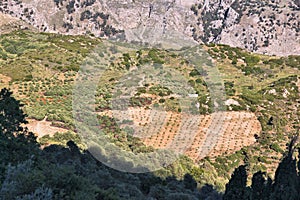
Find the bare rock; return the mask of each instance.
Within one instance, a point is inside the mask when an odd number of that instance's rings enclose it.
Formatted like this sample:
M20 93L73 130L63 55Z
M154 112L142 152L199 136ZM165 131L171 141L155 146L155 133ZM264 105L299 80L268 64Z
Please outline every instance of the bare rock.
M32 25L41 31L75 35L78 34L90 34L99 37L153 43L172 38L182 38L181 42L189 41L193 40L199 43L220 43L243 48L253 52L278 55L300 55L300 24L299 0L266 0L262 1L252 0L4 0L0 2L0 12L11 15Z

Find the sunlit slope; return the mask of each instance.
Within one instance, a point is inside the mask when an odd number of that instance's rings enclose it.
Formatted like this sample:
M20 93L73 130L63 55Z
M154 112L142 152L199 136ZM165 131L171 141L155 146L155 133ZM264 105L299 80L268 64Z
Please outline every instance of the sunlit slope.
M272 57L256 54L251 54L240 49L221 45L215 46L202 46L211 56L220 72L225 85L227 104L227 121L220 132L222 133L218 143L209 156L229 155L241 149L249 154L251 163L266 167L277 161L285 147L286 141L299 124L299 94L297 84L299 80L299 56L279 57ZM75 131L72 113L72 91L77 71L91 51L103 41L98 39L84 36L65 36L52 34L25 32L21 31L0 36L0 87L9 87L15 92L15 96L25 104L25 110L29 118L40 120L46 119L56 126ZM105 77L100 80L97 92L95 110L98 113L108 112L112 109L110 105L114 88L123 74L145 64L159 64L179 70L189 83L199 94L198 99L200 106L199 117L203 123L213 115L212 104L209 100L209 91L201 74L196 73L191 65L179 56L163 50L146 48L141 51L129 52L111 60L110 65ZM176 134L176 124L181 122L180 107L173 96L169 94L167 89L159 87L158 83L152 83L148 85L141 85L131 100L131 104L129 109L136 110L137 118L132 121L137 124L142 120L139 114L147 116L146 107L159 106L165 109L172 116L168 125L164 126L164 131L159 132L146 139L139 140L145 144L154 148L165 148ZM99 117L100 123L112 141L129 150L126 141L121 139L129 134L113 119ZM200 129L195 128L195 137L191 141L191 148L186 150L186 154L197 161L200 157L196 149L200 148L205 134L201 131L205 124ZM142 83L140 79L131 81Z

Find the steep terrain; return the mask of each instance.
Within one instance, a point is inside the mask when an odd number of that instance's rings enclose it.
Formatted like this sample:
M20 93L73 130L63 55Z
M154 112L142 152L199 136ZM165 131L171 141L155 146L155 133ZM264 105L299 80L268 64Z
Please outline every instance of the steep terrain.
M112 143L131 153L148 153L158 148L173 147L187 155L164 170L156 173L161 177L173 176L182 178L187 171L197 181L198 187L208 183L223 191L233 169L243 163L247 164L247 172L251 175L258 171L262 171L273 177L278 164L285 153L290 139L295 136L300 124L300 56L285 56L292 54L300 54L299 35L299 0L275 1L191 0L172 1L136 0L1 0L0 8L0 88L6 87L13 91L13 95L23 104L29 121L28 128L39 136L39 141L43 148L51 144L68 145L67 152L71 153L72 159L66 161L64 151L56 159L74 166L74 154L77 154L68 141L73 140L81 149L85 148L75 130L72 103L73 88L79 68L85 63L93 63L89 53L108 41L97 37L149 42L158 41L162 35L171 35L178 32L200 43L221 43L231 45L199 45L213 58L216 68L220 71L226 92L226 110L224 120L216 142L205 157L200 154L206 135L207 126L211 125L212 107L207 86L204 79L205 74L196 73L192 65L180 55L160 49L143 49L139 51L125 51L110 59L108 72L100 83L96 93L96 111L100 127ZM129 80L127 84L138 83L138 90L130 100L131 120L121 115L125 111L113 110L118 113L103 115L111 112L112 92L115 86L122 82L119 75L142 68L147 64L157 66L168 66L180 71L199 95L197 99L200 114L188 116L186 121L176 98L165 88L157 86L155 82L148 83L146 78ZM139 182L130 175L123 189L117 189L118 194L124 191L124 198L129 199L128 191L142 199L139 190L127 187L137 182L137 188L145 186L143 180L149 181L151 188L141 189L147 197L159 198L173 193L169 190L156 189L152 180L148 177ZM88 169L99 183L101 189L103 185L116 189L116 185L107 175L106 167L104 175L89 169L90 163L81 157L81 162L88 165L77 169ZM151 123L148 112L157 106L167 109L165 121L158 119L164 125ZM64 177L56 172L49 173L48 164L42 164L47 176L41 182L61 182L69 179L70 174L77 174L72 171ZM26 160L23 150L28 144L18 148L14 144L10 150L6 145L1 145L10 157L16 155ZM180 138L180 128L195 129L195 134L192 141L187 138ZM131 131L134 126L152 133L148 138L136 137ZM177 190L182 187L186 187L185 183L174 185L171 179L165 179L168 187ZM46 157L49 162L49 169L59 166ZM14 31L21 29L35 30L34 27L43 33L32 31ZM260 54L253 53L229 46L237 46ZM70 188L85 188L71 185L67 180L66 185ZM32 193L33 186L27 192L22 191L22 195ZM82 197L90 199L85 190ZM15 166L21 160L13 159ZM110 48L109 54L113 55L114 48ZM103 199L109 192L98 196ZM56 198L65 199L64 193ZM276 54L281 56L271 56L262 54ZM40 175L33 174L35 178L40 179ZM93 187L82 182L89 189ZM186 183L194 183L187 178ZM190 194L195 193L193 186ZM146 128L157 130L155 135L152 130ZM191 142L186 146L187 139ZM8 190L11 196L16 196ZM118 174L117 178L125 175ZM177 197L182 199L188 196ZM17 183L22 186L27 184Z
M128 40L134 40L147 42L149 37L154 40L163 34L169 34L173 31L185 34L187 37L192 38L201 43L220 43L243 48L256 52L269 54L282 55L300 54L299 35L300 28L299 9L300 4L298 0L265 0L261 1L247 0L171 0L164 1L160 0L125 0L121 1L111 0L5 0L0 2L0 11L11 15L21 19L31 24L42 31L62 33L65 34L93 34L101 37L124 38Z
M157 148L170 147L172 137L176 143L173 147L186 148L184 153L196 162L189 161L192 165L190 172L199 184L211 183L223 191L231 172L242 163L248 164L250 175L261 170L273 176L276 168L283 154L287 148L287 143L295 134L299 126L299 76L300 56L277 57L250 53L239 48L233 48L226 45L200 45L214 60L216 66L221 73L225 88L226 96L226 110L222 126L210 121L213 115L209 92L203 76L195 71L193 66L184 60L182 56L171 52L157 49L149 49L126 51L122 52L115 57L111 57L109 69L101 79L95 100L97 117L101 128L110 141L128 152L139 153L150 152ZM0 88L6 87L12 90L16 98L20 100L28 117L30 130L36 133L43 147L53 144L60 144L65 145L70 140L85 147L75 132L72 102L73 96L73 88L78 70L83 63L94 63L89 53L98 46L109 42L94 37L65 35L46 33L39 33L23 30L0 35ZM169 67L181 73L198 94L199 115L185 117L184 106L178 105L177 96L169 92L169 88L159 87L156 82L144 76L127 79L120 78L121 74L137 71L139 65L143 70L145 65ZM131 113L131 117L121 116L124 111L115 108L113 117L102 114L111 112L113 99L112 95L115 87L121 87L124 80L128 80L124 86L138 85L137 90L130 100L130 106L127 112ZM209 151L204 149L211 143L203 146L206 128L210 123L213 129L221 128ZM165 121L155 117L156 121L164 122L163 126L154 120L150 120L148 112L155 110L157 106L165 109ZM139 138L132 134L132 125L142 130L150 130L149 137ZM180 160L178 168L167 170L170 175L183 174L182 163L188 162ZM181 124L182 130L190 129L193 134L181 139L182 131L177 131ZM108 48L108 55L112 55L116 48ZM203 159L202 151L208 156ZM194 140L189 140L189 136L193 136ZM147 128L152 128L157 131L152 131ZM117 46L122 43L116 42ZM167 77L171 75L166 73Z
M261 128L243 131L243 127L247 127L247 117L238 117L241 121L235 119L235 111L249 112L253 114L249 119L251 124L257 124L257 117L265 133L270 133L272 137L279 138L278 142L281 148L285 148L286 138L282 136L294 132L295 127L299 124L299 115L297 99L299 99L297 89L297 76L299 72L299 56L279 57L251 54L240 49L222 45L202 46L214 59L217 67L222 75L226 92L226 102L227 110L231 113L223 128L225 137L220 140L219 146L216 150L216 156L225 153L231 153L255 142L261 132ZM46 117L58 127L74 130L74 124L72 114L72 90L76 72L90 51L103 42L99 39L82 36L64 36L56 34L34 33L26 31L20 31L0 36L0 87L10 87L25 105L25 110L29 117L40 121ZM118 83L119 73L129 70L137 70L137 66L151 63L162 64L181 71L188 81L198 93L199 112L203 118L208 119L211 113L211 104L209 100L207 86L201 76L193 70L191 66L182 62L181 58L164 51L152 49L152 50L133 51L128 54L120 54L120 58L116 59L110 66L116 70L106 74L98 92L97 100L97 112L102 112L110 109L111 88L114 82ZM162 88L154 85L155 81L151 81L146 77L141 77L132 81L139 84L137 93L133 95L132 103L137 123L150 124L142 111L139 106L159 105L167 109L169 114L174 113L174 117L167 121L166 130L176 134L176 129L170 131L173 123L177 120L182 120L178 113L180 109L176 100L176 95L170 94ZM196 124L191 123L191 129L195 125L195 129L201 131L203 127L209 124L209 120L203 120L203 125L199 124L200 130ZM108 129L114 128L115 124L108 118L103 118L103 124L108 124ZM156 145L155 138L149 139L147 143ZM262 140L269 140L265 144L269 143L270 138L262 134ZM229 144L229 149L223 148L222 144ZM249 137L242 134L250 130ZM144 81L149 81L150 85L143 85ZM158 131L157 138L162 136ZM272 116L273 121L269 122ZM193 121L193 117L188 118ZM160 127L153 124L156 128Z

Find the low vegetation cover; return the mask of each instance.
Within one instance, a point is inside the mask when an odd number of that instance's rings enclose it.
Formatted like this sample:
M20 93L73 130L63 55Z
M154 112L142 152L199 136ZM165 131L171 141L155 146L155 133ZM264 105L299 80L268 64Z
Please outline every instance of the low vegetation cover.
M0 196L4 198L29 199L42 194L45 199L143 199L149 197L160 199L204 199L209 197L215 199L221 198L220 192L224 192L224 199L242 199L249 194L253 200L256 194L258 181L269 191L267 199L278 193L284 163L298 163L293 157L294 153L289 146L289 142L295 135L299 126L299 71L300 61L299 56L280 57L252 54L238 48L234 48L224 45L202 46L212 57L224 80L227 102L227 111L231 116L235 113L248 113L261 127L251 134L251 144L238 133L235 127L238 121L230 121L223 131L228 135L218 143L219 153L195 160L191 152L161 171L140 175L117 172L96 161L86 150L75 130L72 112L72 91L77 72L83 62L93 62L85 57L104 41L86 36L65 36L46 33L35 33L24 31L19 31L0 36L0 88L10 88L13 94L5 90L1 91L0 108L6 109L3 103L6 98L18 107L22 104L28 120L46 120L68 132L38 138L24 129L17 130L7 129L6 133L1 132L2 141L1 150L1 187ZM106 75L100 79L96 95L96 110L101 127L112 141L125 150L136 153L152 151L159 148L154 140L145 141L132 136L132 129L123 128L138 121L124 120L121 124L114 116L106 115L112 108L113 94L119 94L115 89L123 74L148 64L158 67L162 65L179 71L196 93L199 110L194 114L207 118L214 112L207 85L203 77L206 72L196 70L184 59L180 56L164 50L146 48L141 50L122 54L111 60ZM143 83L143 77L137 77L126 84L142 83L130 100L130 108L136 110L138 118L142 119L141 123L147 123L142 111L150 108L161 107L173 116L167 127L168 134L161 133L161 140L171 138L176 129L176 124L183 109L180 105L177 98L168 87L152 82ZM15 125L5 124L0 127L18 127L27 120L20 114ZM234 174L242 175L241 184L233 176L229 182L231 174L239 166ZM226 145L238 141L239 148L228 149ZM294 173L285 183L287 188L289 181L300 181ZM290 188L291 195L299 194L297 189ZM241 190L235 192L232 185L240 185ZM19 189L13 184L13 180L24 187ZM263 176L269 176L265 186ZM292 149L299 148L296 141ZM248 187L250 180L252 176L252 186ZM1 123L8 115L1 117ZM8 122L16 119L7 119ZM250 177L245 176L246 171ZM20 110L15 112L24 113ZM246 128L244 132L250 131ZM281 164L277 167L283 157Z

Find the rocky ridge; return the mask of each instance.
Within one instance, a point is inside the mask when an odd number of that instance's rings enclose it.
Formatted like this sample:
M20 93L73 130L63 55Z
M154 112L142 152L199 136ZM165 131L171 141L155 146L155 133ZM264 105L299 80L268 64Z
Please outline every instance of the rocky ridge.
M199 43L220 43L243 48L253 52L278 55L296 55L300 54L300 11L300 5L299 0L264 0L260 1L248 0L117 0L4 0L0 2L0 12L16 17L32 25L41 31L68 34L91 34L99 37L149 42L149 38L155 40L163 35L172 35L174 32L194 40Z

